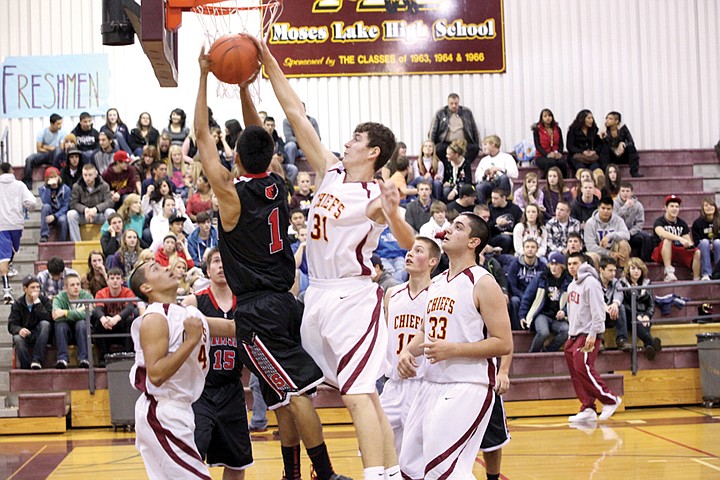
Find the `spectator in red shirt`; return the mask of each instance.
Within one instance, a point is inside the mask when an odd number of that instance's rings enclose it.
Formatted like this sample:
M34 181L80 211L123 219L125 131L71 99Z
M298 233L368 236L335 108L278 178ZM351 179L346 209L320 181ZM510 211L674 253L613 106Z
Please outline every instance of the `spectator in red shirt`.
M212 190L206 176L201 174L196 181L196 193L190 196L187 202L186 209L186 213L192 222L197 223L197 215L202 212L211 212L213 208L212 205Z
M96 342L100 355L100 365L104 366L105 355L110 352L110 346L114 344L120 344L123 351L134 351L129 334L131 325L138 312L134 302L104 303L97 302L92 317L93 330L95 334L111 334L126 333L129 337L121 338L97 338ZM98 291L94 298L99 299L106 299L135 298L134 293L128 288L123 285L124 278L122 270L118 268L111 268L107 275L107 286Z
M194 267L195 265L189 254L188 254L184 243L178 243L174 234L170 233L164 237L162 246L158 250L155 257L155 261L160 265L165 267L169 266L171 262L176 256L184 259L189 269ZM176 250L178 245L182 247L178 250Z

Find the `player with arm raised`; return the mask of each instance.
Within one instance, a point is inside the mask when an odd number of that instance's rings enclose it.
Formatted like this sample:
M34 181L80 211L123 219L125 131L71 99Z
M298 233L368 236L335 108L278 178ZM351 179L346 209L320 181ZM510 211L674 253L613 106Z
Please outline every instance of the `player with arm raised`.
M208 127L207 96L207 79L211 60L201 51L199 62L201 74L194 119L196 140L204 171L219 202L218 243L227 282L237 299L235 314L239 355L244 364L260 379L262 394L270 410L276 410L281 438L286 478L299 478L299 465L292 460L299 457L298 431L320 480L345 478L334 473L323 438L321 422L306 393L311 393L323 380L323 373L300 344L301 307L289 291L295 279L295 264L286 227L289 223L287 192L281 177L267 171L273 154L274 141L261 126L248 125L237 140L235 160L240 176L234 179L222 165ZM250 98L246 88L241 87L244 114L248 110Z
M382 372L385 357L383 348L376 347L387 343L387 327L381 320L382 291L370 278L372 267L370 259L387 224L401 247L410 249L414 240L414 231L399 212L400 196L392 182L378 184L373 181L375 172L386 163L395 148L395 137L388 127L375 123L362 123L356 127L351 139L346 143L343 158L341 162L325 147L307 118L301 102L264 42L261 59L277 97L305 155L316 174L316 193L308 213L309 227L307 254L310 284L305 295L305 310L302 327L303 345L322 369L327 382L338 388L355 426L362 455L365 478L374 480L396 475L398 470L392 432L381 406L374 383Z
M477 265L476 260L489 238L489 227L479 216L464 212L456 218L443 238L443 248L450 261L449 269L433 279L428 291L428 299L423 323L424 335L415 337L399 356L398 368L401 378L412 378L417 367L416 357L424 354L426 362L423 383L423 395L418 395L409 412L399 461L405 479L472 478L472 469L490 420L495 401L496 366L494 358L510 354L512 350L512 337L504 295L490 273Z
M381 407L375 385L384 368L387 331L385 323L381 321L382 291L371 279L371 256L384 229L388 225L401 247L409 249L414 241L414 231L399 212L399 193L392 182L378 184L373 181L374 173L386 163L396 146L395 136L388 128L380 124L368 122L357 126L350 140L345 144L343 160L339 161L321 142L305 114L302 103L290 85L267 46L262 43L262 59L265 70L301 148L316 173L316 193L308 213L309 229L306 249L310 283L305 295L305 309L302 326L303 345L322 369L327 382L338 388L355 426L363 462L365 479L376 480L398 475L398 468L391 428Z

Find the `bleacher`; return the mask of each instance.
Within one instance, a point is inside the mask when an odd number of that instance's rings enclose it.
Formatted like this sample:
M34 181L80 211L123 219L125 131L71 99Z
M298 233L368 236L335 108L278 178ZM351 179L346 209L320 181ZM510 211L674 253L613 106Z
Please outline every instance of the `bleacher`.
M674 287L671 283L657 291L658 295L673 293L692 299L681 308L673 308L667 317L656 312L653 334L661 338L665 348L652 363L639 354L639 373L631 374L631 354L613 350L614 334L605 335L607 349L598 358L596 368L614 390L624 396L623 408L662 405L698 404L702 401L695 333L720 332L720 323L699 324L686 321L674 324L665 322L684 317L693 317L702 303L709 303L720 313L720 286L698 282L691 287ZM38 371L11 370L12 356L12 340L6 329L10 306L0 305L0 418L0 433L64 432L67 427L110 426L109 403L106 369L96 369L95 392L90 394L88 370L72 368L78 362L71 357L70 369L53 370L55 350L49 348L44 364L46 369ZM679 194L683 199L681 215L690 225L699 213L703 197L716 195L720 188L720 166L713 150L686 150L682 151L640 151L642 178L632 178L636 194L645 206L646 228L650 232L653 220L663 214L663 197L669 193ZM508 416L563 415L576 412L578 403L571 385L562 353L527 353L532 336L529 332L514 332L515 352L511 373L512 386L505 398ZM70 266L82 274L86 272L88 251L99 248L99 226L81 226L83 242L56 242L52 235L48 243L39 243L39 210L31 213L22 238L20 253L15 257L14 265L20 274L10 280L16 297L22 291L20 283L23 276L43 270L50 257L59 256ZM349 422L338 393L328 387L321 387L315 401L325 422ZM655 283L662 282L662 266L650 264L650 278ZM677 267L677 275L680 280L691 280L690 270ZM521 166L516 188L526 173L537 169L530 166ZM34 192L42 181L42 169L34 171ZM252 408L252 397L246 388L247 407ZM300 170L310 170L308 163L299 161ZM630 179L627 167L622 165L623 178ZM16 168L16 177L21 178L22 170Z

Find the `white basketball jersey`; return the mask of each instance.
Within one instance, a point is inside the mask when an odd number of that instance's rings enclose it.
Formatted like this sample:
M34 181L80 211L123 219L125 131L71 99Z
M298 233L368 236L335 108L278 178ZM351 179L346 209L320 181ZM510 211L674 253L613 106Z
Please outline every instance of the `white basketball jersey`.
M209 330L206 317L196 307L171 304L152 303L147 309L144 315L133 322L131 329L131 333L135 348L135 363L130 372L130 382L139 390L155 397L168 398L179 401L194 402L200 397L205 385L205 378L208 372L209 366L208 360L210 347ZM153 385L147 377L145 367L145 360L140 341L140 328L145 316L151 313L159 314L167 319L169 334L168 353L173 353L179 348L185 338L184 321L189 316L201 318L203 325L203 334L199 343L193 348L192 352L178 370L160 386Z
M424 319L425 339L427 343L439 338L450 342L465 343L477 342L487 338L486 328L482 317L476 308L473 298L473 290L477 282L485 275L490 275L483 267L472 266L452 278L448 278L449 270L434 278L428 290L427 303ZM424 379L438 383L476 383L493 386L495 381L495 369L494 362L487 359L469 358L455 358L434 363L426 362Z
M392 367L385 373L387 377L396 380L400 379L397 369L398 365L398 355L416 335L422 335L422 325L427 299L428 289L423 289L414 299L411 295L408 282L396 287L388 302L388 339L387 358ZM417 358L418 366L416 378L423 378L425 358L422 356Z
M308 215L307 255L309 276L313 278L332 279L370 275L372 270L371 257L373 252L377 247L379 238L386 225L376 223L367 217L367 210L370 203L380 195L379 185L374 182L345 182L346 174L343 164L339 162L327 171L310 207Z

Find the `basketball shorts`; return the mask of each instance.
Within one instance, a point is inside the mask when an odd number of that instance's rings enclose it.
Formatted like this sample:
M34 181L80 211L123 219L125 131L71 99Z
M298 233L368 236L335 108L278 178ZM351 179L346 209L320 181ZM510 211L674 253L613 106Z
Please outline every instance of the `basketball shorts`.
M408 413L399 460L400 467L404 478L417 479L436 479L440 478L465 479L473 479L472 470L484 436L492 415L495 399L494 392L486 385L467 383L453 383L443 384L424 381L422 387L422 394L417 395Z
M499 449L506 445L511 439L507 425L506 414L504 408L504 403L501 396L494 392L495 400L489 423L480 447L480 450L484 452L491 452Z
M211 466L224 466L234 470L241 470L251 466L253 462L244 392L243 386L239 382L217 387L206 387L201 396L192 406L195 416L195 442L201 456Z
M194 437L194 414L190 403L143 395L137 399L135 410L136 447L141 455L149 478L155 480L190 478L211 479L208 467L203 461L196 447Z
M401 447L404 428L407 420L407 415L413 401L422 384L422 379L414 378L401 380L390 379L386 382L382 393L380 396L380 403L393 430L396 450L399 454Z
M678 246L673 243L671 248L672 256L672 263L683 265L691 270L696 248L688 249L682 246ZM669 240L662 240L660 244L655 248L651 254L651 258L655 263L663 264L662 255L662 248L663 242Z
M322 369L326 382L339 389L341 394L370 394L376 392L375 382L389 367L386 357L387 327L382 315L382 288L367 277L332 280L311 279L305 295L305 311L301 328L303 346Z
M288 292L265 291L242 300L238 299L234 315L236 324L239 357L243 364L259 378L262 395L269 409L273 410L288 404L291 396L314 392L316 386L323 382L322 372L311 356L303 348L300 341L300 325L302 318L302 308L293 295Z
M0 261L10 261L13 257L15 253L17 253L20 247L20 242L22 234L22 230L6 230L4 231L0 231Z

